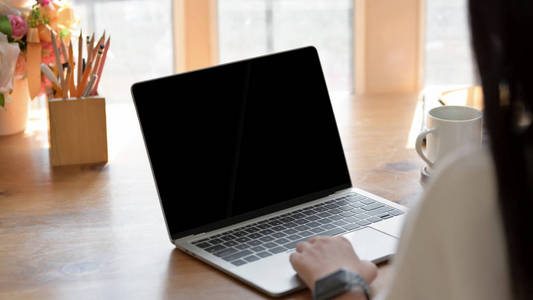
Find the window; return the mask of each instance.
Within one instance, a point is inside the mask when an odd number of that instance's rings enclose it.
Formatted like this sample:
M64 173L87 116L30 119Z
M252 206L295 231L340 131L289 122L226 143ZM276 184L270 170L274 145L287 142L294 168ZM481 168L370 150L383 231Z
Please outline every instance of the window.
M131 98L129 90L134 82L172 74L173 62L172 27L171 0L71 0L76 13L81 19L81 26L85 35L89 32L95 32L98 37L105 31L111 38L111 44L99 89L109 102L129 102Z
M317 48L322 64L329 90L334 91L351 92L353 84L353 42L354 38L353 29L353 0L218 0L219 57L221 63L229 62L280 51L311 45Z
M467 0L432 0L426 2L427 8L426 26L425 63L425 87L438 86L450 88L460 86L467 86L475 84L474 68L473 59L471 53L468 15Z

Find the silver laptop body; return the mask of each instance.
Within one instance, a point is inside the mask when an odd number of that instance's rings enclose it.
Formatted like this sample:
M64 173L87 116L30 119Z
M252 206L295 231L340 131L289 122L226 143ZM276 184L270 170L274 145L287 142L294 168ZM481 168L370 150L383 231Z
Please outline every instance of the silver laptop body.
M317 52L312 46L220 66L138 83L132 86L132 93L170 239L177 248L271 296L281 296L304 287L289 263L289 257L297 243L315 236L344 236L349 239L360 258L377 262L386 260L394 253L404 217L405 207L353 187Z
M406 208L393 202L356 188L350 188L311 202L297 206L209 232L184 237L173 241L177 248L239 280L271 296L276 297L282 296L305 287L296 274L289 262L289 255L296 250L291 249L239 266L234 265L228 261L194 245L193 242L205 240L223 233L278 216L322 203L354 193L373 200L388 207L404 212ZM369 260L376 263L388 260L395 252L404 218L404 213L383 220L340 233L343 236L349 240L360 258L364 260ZM256 253L249 253L249 256L256 255ZM342 228L341 225L335 228Z

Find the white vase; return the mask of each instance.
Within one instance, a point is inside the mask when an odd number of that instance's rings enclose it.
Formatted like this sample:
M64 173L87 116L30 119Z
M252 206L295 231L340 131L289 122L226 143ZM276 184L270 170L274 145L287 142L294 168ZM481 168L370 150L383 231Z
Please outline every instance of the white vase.
M26 126L28 115L30 99L27 80L25 77L24 79L14 80L14 89L12 93L5 98L5 106L0 108L0 136L14 134L22 132L26 129Z

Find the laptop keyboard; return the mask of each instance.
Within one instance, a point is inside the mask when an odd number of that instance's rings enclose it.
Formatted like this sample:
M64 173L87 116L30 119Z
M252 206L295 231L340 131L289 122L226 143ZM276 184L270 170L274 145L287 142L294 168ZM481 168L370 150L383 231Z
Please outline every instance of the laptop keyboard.
M322 203L245 226L206 238L192 242L192 244L206 251L231 263L237 267L276 254L295 248L297 244L314 236L334 236L363 228L371 224L402 214L404 212L364 196L355 193Z

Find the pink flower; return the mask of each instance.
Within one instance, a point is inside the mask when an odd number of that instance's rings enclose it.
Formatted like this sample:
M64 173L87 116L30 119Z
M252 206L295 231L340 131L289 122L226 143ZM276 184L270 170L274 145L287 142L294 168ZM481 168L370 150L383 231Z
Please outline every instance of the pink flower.
M45 94L46 92L46 87L51 86L52 86L52 84L50 80L43 74L41 74L41 88L40 95Z
M8 16L12 29L12 36L14 40L22 39L26 34L28 29L28 25L26 20L23 18L19 16L14 15L10 15Z
M50 4L52 1L53 0L37 0L37 1L41 6L45 6Z
M48 42L41 42L42 50L42 57L41 59L42 63L49 65L51 64L55 64L55 57L53 49L52 43Z

